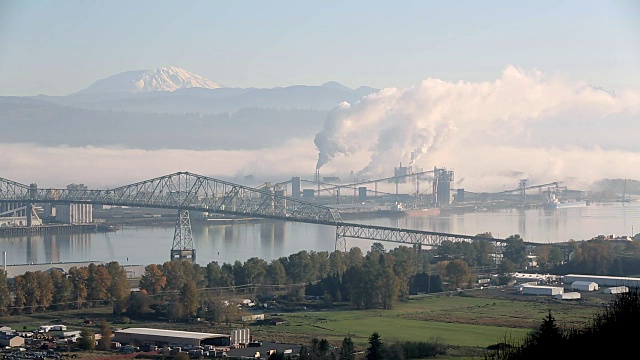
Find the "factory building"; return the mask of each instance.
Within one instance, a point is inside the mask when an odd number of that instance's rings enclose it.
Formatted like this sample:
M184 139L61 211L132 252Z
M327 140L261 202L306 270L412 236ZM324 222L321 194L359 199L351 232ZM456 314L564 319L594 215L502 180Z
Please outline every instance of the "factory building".
M84 224L93 222L93 208L91 204L73 203L71 204L62 204L56 205L55 212L55 220L58 222L68 224Z
M187 345L192 346L202 346L206 345L219 346L230 346L230 335L206 333L147 328L129 328L115 331L114 341L127 345L152 345L161 346L168 345L183 346Z

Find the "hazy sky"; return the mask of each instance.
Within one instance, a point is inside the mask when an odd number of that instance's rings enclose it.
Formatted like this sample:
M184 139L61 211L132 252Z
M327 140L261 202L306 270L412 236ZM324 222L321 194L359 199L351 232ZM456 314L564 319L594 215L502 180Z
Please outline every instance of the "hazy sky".
M229 87L272 87L299 84L318 85L333 79L351 87L367 85L379 88L412 86L429 77L452 81L484 81L497 79L507 65L539 70L610 89L640 88L640 1L628 1L302 1L12 1L0 0L0 95L66 95L86 87L97 80L120 72L168 66L180 67Z

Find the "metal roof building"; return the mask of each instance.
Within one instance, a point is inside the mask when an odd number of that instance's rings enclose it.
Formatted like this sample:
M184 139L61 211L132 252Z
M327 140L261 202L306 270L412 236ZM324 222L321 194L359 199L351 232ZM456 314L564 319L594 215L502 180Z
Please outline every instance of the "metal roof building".
M519 290L522 294L531 295L550 295L552 296L564 293L564 289L562 287L546 286L542 286L524 285L520 286Z
M619 286L615 287L605 288L603 292L606 294L618 294L625 293L629 292L629 288L625 286Z
M621 286L636 287L640 287L640 278L606 276L584 275L569 274L563 276L563 282L567 284L572 283L576 281L586 281L598 283L597 284L602 287L607 286Z
M228 346L230 343L230 335L182 331L148 328L130 328L116 331L114 341L126 344L135 345L142 345L147 344L160 346L165 345L171 345L182 346L186 345L197 346L205 345L222 346Z
M556 294L555 297L556 299L561 300L576 300L581 298L581 294L577 292L568 292L566 293Z
M572 290L583 291L595 291L599 289L598 285L596 282L590 281L575 281L571 284L571 288Z

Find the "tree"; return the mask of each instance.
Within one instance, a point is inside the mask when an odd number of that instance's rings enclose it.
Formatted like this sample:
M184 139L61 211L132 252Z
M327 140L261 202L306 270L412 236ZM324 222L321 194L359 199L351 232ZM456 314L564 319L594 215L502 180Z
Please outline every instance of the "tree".
M24 275L19 275L14 278L13 284L11 286L11 291L13 294L13 307L16 309L15 312L18 313L22 312L26 303L26 295L25 288L26 290L25 284Z
M345 337L342 342L342 344L340 350L339 360L353 360L355 357L355 347L353 342L351 338L349 337Z
M508 259L503 259L500 263L498 267L498 279L499 285L507 285L512 278L515 271L515 265Z
M538 330L534 335L534 339L538 346L551 348L555 348L560 341L564 338L562 332L555 322L555 319L552 315L550 309L547 316L543 320Z
M195 283L193 280L188 280L184 285L180 293L180 301L182 305L184 310L186 311L186 315L192 317L196 315L199 304L199 293Z
M61 310L66 308L70 305L68 304L73 301L73 285L67 276L62 272L56 269L52 269L49 275L51 279L53 286L53 297L52 302L56 309Z
M110 280L111 284L108 290L111 298L113 301L113 310L115 314L119 314L125 311L126 307L126 301L127 297L130 292L131 287L127 278L126 272L118 262L114 261L106 264L106 268L110 276Z
M86 328L81 330L79 342L79 347L84 350L93 350L95 347L95 334Z
M527 259L526 246L522 238L517 233L505 239L507 243L505 246L503 254L504 258L508 259L518 268L522 268L526 267L527 263Z
M471 278L471 272L468 265L464 260L456 259L449 262L446 267L447 278L449 279L450 283L453 288L459 288L467 286Z
M104 265L96 265L92 263L88 266L89 275L88 282L88 299L95 301L104 301L110 299L109 293L109 289L111 285L111 277L108 271Z
M378 332L374 332L368 339L369 346L366 352L366 360L383 360L383 345L380 336Z
M84 302L87 297L88 291L88 287L89 271L87 267L73 267L69 269L69 277L73 285L73 296L78 302L78 308Z
M0 316L7 314L8 308L11 302L11 300L7 278L6 272L0 268Z
M161 267L155 264L150 264L145 267L145 271L140 280L139 285L141 290L146 290L149 295L153 295L157 294L162 291L165 286L167 282L167 277L165 276Z
M99 340L98 347L99 350L109 350L111 346L111 343L112 331L108 322L104 321L102 321L100 325L100 329L101 339Z
M286 283L286 272L284 267L279 260L274 260L267 266L267 277L270 284L275 285L281 285Z

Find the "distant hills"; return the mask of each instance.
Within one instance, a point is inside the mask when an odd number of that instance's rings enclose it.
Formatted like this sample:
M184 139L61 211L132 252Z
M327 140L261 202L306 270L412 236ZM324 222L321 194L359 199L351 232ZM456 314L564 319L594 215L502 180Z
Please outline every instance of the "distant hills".
M319 86L298 85L268 89L252 88L229 88L182 69L171 67L159 69L126 72L99 80L87 88L67 96L0 97L0 127L9 131L0 131L0 142L9 143L29 142L49 146L63 145L78 146L107 146L111 145L147 149L169 148L208 149L255 149L278 145L290 138L312 137L321 130L328 111L344 100L351 103L379 90L363 86L354 90L332 81Z

